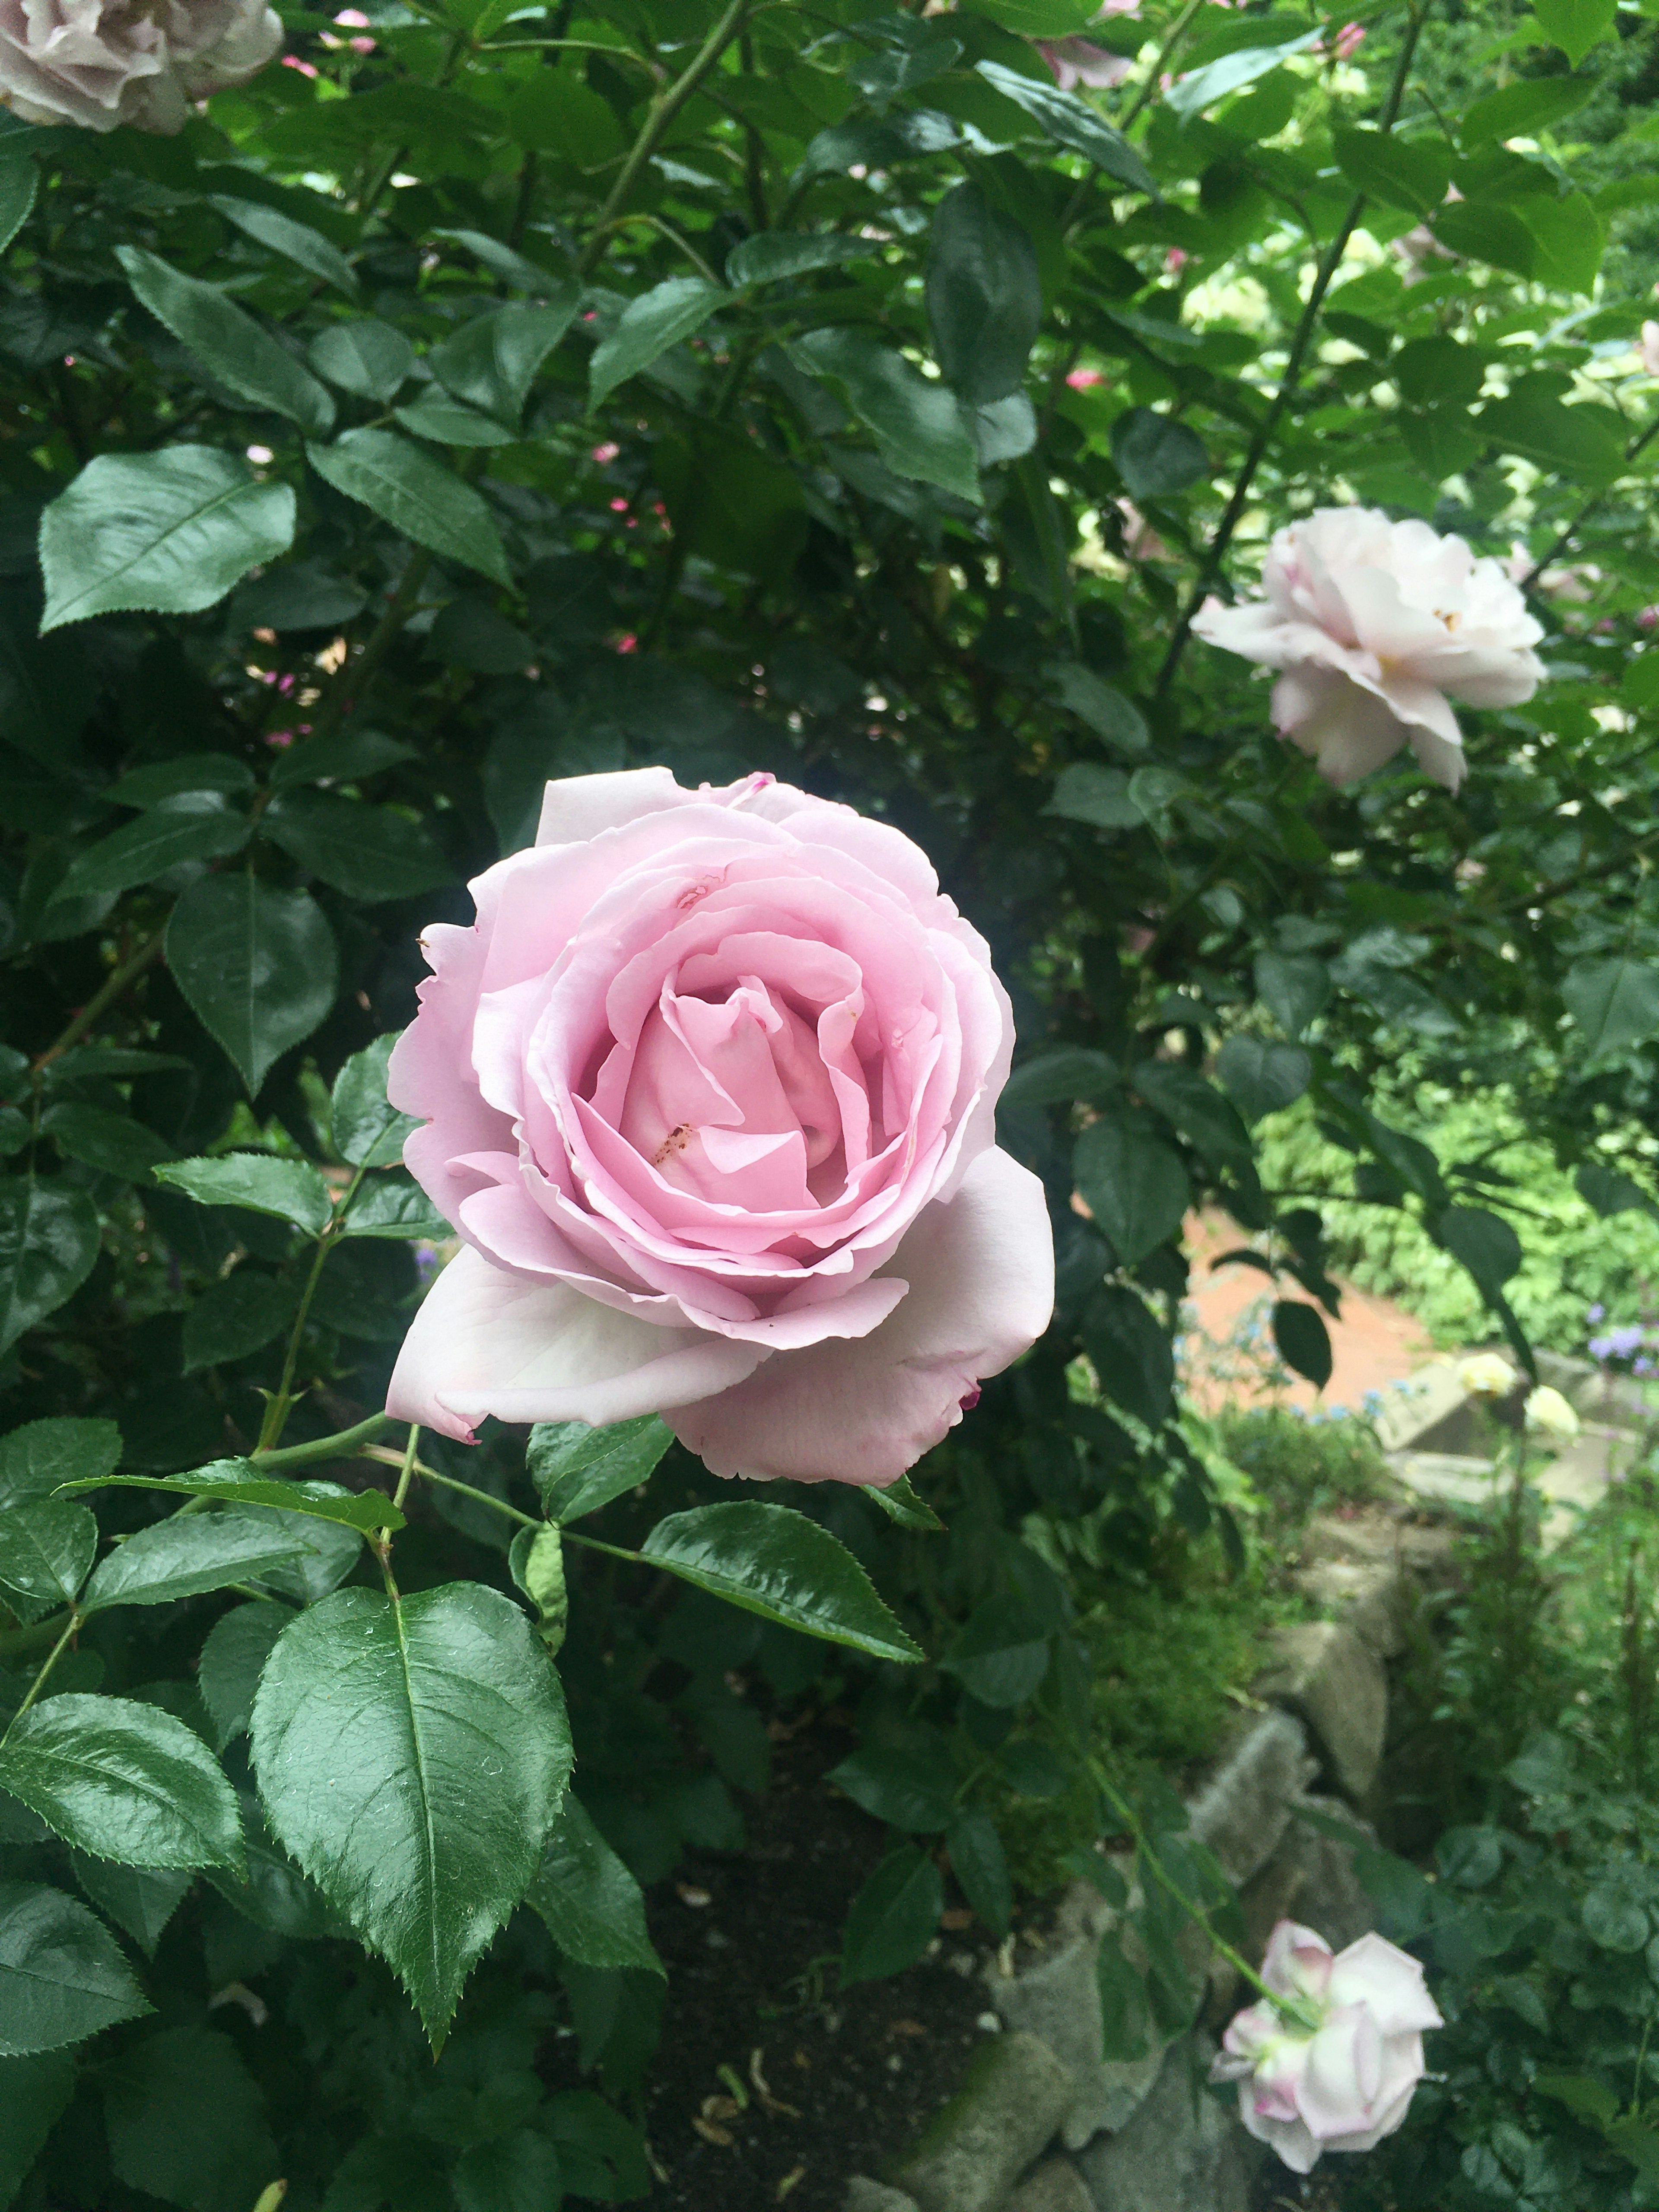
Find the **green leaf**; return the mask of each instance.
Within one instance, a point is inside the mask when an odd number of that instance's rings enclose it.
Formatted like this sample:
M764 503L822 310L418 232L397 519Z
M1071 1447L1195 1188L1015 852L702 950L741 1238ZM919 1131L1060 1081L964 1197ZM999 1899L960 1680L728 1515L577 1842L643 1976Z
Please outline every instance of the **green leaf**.
M369 1046L350 1055L342 1066L332 1086L330 1121L333 1146L342 1158L357 1168L376 1168L401 1161L404 1138L420 1123L391 1106L386 1097L387 1065L398 1036L394 1032L380 1036Z
M61 2048L151 2010L117 1944L91 1911L62 1892L31 1882L0 1882L0 2055L9 2058ZM0 2069L0 2092L11 2087L15 2078L8 2069Z
M428 363L441 384L457 399L516 429L528 393L544 360L564 335L576 313L581 288L573 280L556 289L558 296L549 304L510 303L491 308L471 319L427 356Z
M1189 1182L1179 1156L1160 1139L1121 1120L1102 1119L1090 1125L1078 1139L1073 1152L1073 1170L1079 1191L1127 1267L1133 1266L1177 1233L1192 1197Z
M509 1571L517 1587L536 1605L538 1615L538 1632L550 1655L556 1656L564 1641L568 1619L568 1601L563 1558L563 1540L559 1528L550 1523L536 1528L520 1528L514 1535L508 1553Z
M1102 2058L1108 2065L1144 2059L1147 2054L1148 2007L1145 1978L1127 1960L1115 1930L1103 1938L1097 1957L1097 1980L1103 2027Z
M945 1902L940 1873L929 1855L912 1844L891 1852L860 1890L849 1911L843 1942L840 1979L843 1987L899 1973L921 1958L934 1936Z
M260 203L221 194L209 195L212 206L239 230L355 301L359 290L357 277L340 250L319 231Z
M390 809L317 790L296 789L280 793L264 812L259 826L304 869L362 902L371 902L410 896L452 881L452 872L424 823Z
M1136 758L1150 750L1150 734L1144 717L1132 702L1089 669L1073 661L1053 665L1049 671L1065 706L1122 757Z
M901 1526L916 1530L941 1531L945 1525L931 1506L916 1493L908 1476L902 1475L886 1486L866 1485L865 1494L888 1516Z
M1123 136L1103 121L1091 105L1074 94L1062 91L1048 79L1028 76L990 60L976 63L977 73L997 91L1024 110L1052 140L1080 153L1120 182L1156 198L1157 186L1138 153Z
M68 1102L51 1106L42 1116L42 1127L64 1154L105 1173L142 1184L151 1183L153 1166L172 1156L173 1146L128 1115Z
M1138 501L1169 496L1184 490L1211 474L1210 459L1201 441L1183 423L1145 407L1133 407L1119 415L1113 422L1110 438L1112 459L1131 496Z
M381 1174L361 1185L345 1215L339 1233L347 1238L368 1237L404 1241L442 1239L453 1236L453 1224L438 1213L422 1189L407 1174Z
M1457 131L1462 146L1470 151L1518 136L1534 136L1550 128L1583 106L1596 91L1595 79L1564 76L1522 77L1471 101L1458 118Z
M505 586L513 581L495 525L483 498L448 469L393 432L367 428L349 430L331 446L307 445L311 465L334 489L359 502L419 545L475 569Z
M360 781L416 756L416 749L375 731L360 729L330 737L311 738L282 753L271 766L270 780L273 790L317 781Z
M1629 1177L1595 1163L1583 1163L1575 1170L1574 1183L1578 1194L1600 1217L1607 1218L1631 1210L1651 1211L1653 1202L1641 1186Z
M0 253L3 253L10 246L33 208L37 191L39 173L35 163L27 158L0 161Z
M1283 1110L1304 1093L1312 1076L1312 1064L1308 1054L1299 1046L1268 1043L1257 1037L1237 1035L1225 1040L1216 1059L1216 1073L1237 1104L1246 1122L1253 1124L1270 1113Z
M1614 33L1617 18L1617 0L1534 0L1534 15L1546 38L1562 51L1575 67L1595 46Z
M173 1517L141 1529L108 1553L100 1564L87 1587L82 1608L88 1614L119 1604L155 1605L222 1588L280 1565L303 1551L303 1542L278 1526L246 1516L221 1514Z
M1048 1671L1051 1654L1048 1632L1023 1600L1012 1595L994 1595L981 1601L957 1632L940 1665L982 1705L998 1709L1012 1709L1024 1704L1036 1692Z
M797 233L774 230L760 232L740 241L728 254L724 272L728 284L738 289L786 280L823 269L838 266L854 259L874 258L880 251L878 243L836 233Z
M256 1093L272 1063L317 1029L333 1005L337 979L337 952L329 923L308 892L273 889L249 873L210 877L187 890L176 903L167 928L167 964L191 1007L242 1074L251 1093Z
M332 1207L329 1187L318 1170L307 1162L260 1153L238 1152L215 1158L198 1158L170 1163L156 1170L157 1181L179 1189L198 1203L208 1206L235 1206L292 1222L312 1236L320 1233L331 1218Z
M68 1692L46 1698L16 1720L0 1753L0 1783L71 1845L92 1856L132 1866L183 1869L218 1864L240 1869L244 1854L235 1796L209 1750L191 1729L157 1706L111 1697Z
M1641 1950L1648 1942L1650 1924L1646 1911L1621 1881L1609 1880L1599 1882L1585 1895L1581 1913L1585 1931L1599 1948L1620 1954Z
M238 1605L216 1622L202 1649L197 1677L201 1699L215 1730L217 1748L222 1754L230 1742L247 1729L261 1671L278 1637L293 1616L288 1607L262 1599Z
M955 1814L945 1838L952 1870L963 1895L988 1932L999 1941L1008 1934L1013 1904L1012 1884L1003 1845L994 1823L985 1811L970 1806Z
M228 2035L185 2025L145 2036L130 2044L102 2072L104 2118L112 2172L127 2187L191 2212L238 2212L268 2178L280 2172L260 2091Z
M1122 1069L1107 1054L1090 1048L1060 1047L1040 1054L1015 1069L1001 1095L1001 1103L1015 1109L1081 1101L1104 1107L1122 1087Z
M110 1420L55 1418L32 1422L0 1438L0 1511L32 1499L49 1497L61 1486L80 1479L94 1485L118 1466L122 1452L122 1438L118 1426Z
M1035 249L1022 227L991 204L977 184L966 181L938 202L933 217L926 281L926 303L934 352L946 380L969 405L996 403L1022 388L1026 364L1042 323L1042 297Z
M402 428L428 442L453 447L484 448L514 443L520 434L495 419L454 402L428 395L395 409L395 417Z
M227 805L217 794L203 793L149 811L77 855L65 876L58 896L70 898L86 897L100 892L118 893L153 881L183 864L227 856L242 848L252 830L247 816Z
M100 1231L96 1210L84 1189L33 1177L12 1177L0 1183L0 1353L67 1301L84 1282L99 1255Z
M252 1713L252 1755L267 1814L276 1838L404 1982L434 2041L442 2039L467 1973L534 1877L569 1774L572 1752L557 1677L520 1609L497 1591L459 1583L400 1599L361 1588L335 1592L288 1626L267 1661Z
M674 1440L672 1431L653 1413L597 1428L578 1422L536 1425L531 1431L527 1449L527 1466L549 1520L562 1523L597 1510L610 1500L645 1483Z
M641 1969L664 1974L665 1971L648 1937L642 1892L625 1865L605 1842L575 1796L568 1791L525 1900L539 1914L562 1951L581 1965L599 1970Z
M495 275L511 285L540 297L555 297L562 291L563 280L490 236L470 228L437 228L429 234L435 239L453 240L465 246Z
M589 407L596 410L620 384L647 368L669 349L697 331L720 307L733 304L733 296L726 289L696 276L667 278L629 303L613 331L596 348L590 363Z
M27 1620L72 1602L90 1569L96 1553L98 1533L95 1519L84 1506L42 1498L13 1506L0 1516L0 1586L20 1618Z
M278 558L292 544L297 512L295 494L286 483L258 481L241 458L211 448L179 444L148 454L100 454L89 462L41 516L40 548L46 592L42 632L100 613L128 610L189 614L216 604L252 566Z
M1584 483L1596 488L1612 481L1624 468L1624 448L1613 426L1620 417L1595 404L1567 404L1523 383L1506 397L1488 401L1474 421L1480 434L1501 449L1538 459Z
M415 349L408 338L393 326L374 317L359 317L328 325L311 340L307 356L318 374L356 397L382 404L393 400L415 365Z
M866 1574L850 1552L818 1524L790 1508L745 1500L706 1506L670 1516L653 1528L642 1545L642 1556L653 1564L749 1611L826 1640L847 1644L876 1657L903 1662L919 1660L923 1655L878 1595Z
M189 1871L129 1868L72 1850L70 1857L76 1877L86 1895L106 1916L125 1929L151 1960L171 1918L193 1884L194 1875Z
M1155 1429L1170 1413L1174 1374L1173 1359L1168 1339L1139 1295L1123 1285L1108 1285L1096 1291L1085 1313L1081 1332L1084 1346L1108 1398Z
M451 2172L450 2190L459 2212L544 2212L562 2201L562 2167L558 2151L545 2135L524 2126L464 2149Z
M1252 1170L1252 1148L1249 1134L1234 1105L1194 1067L1170 1061L1150 1060L1135 1064L1131 1079L1142 1097L1200 1152L1212 1168L1247 1174Z
M1299 1038L1329 1001L1333 989L1332 975L1325 963L1312 955L1287 955L1266 951L1255 957L1254 975L1257 994L1282 1030L1292 1039Z
M1099 12L1088 0L975 0L975 13L983 15L1016 35L1034 40L1065 38L1084 30Z
M182 1336L183 1372L186 1375L252 1355L286 1330L293 1321L300 1297L298 1286L243 1267L227 1279L212 1283L185 1315Z
M1541 2094L1565 2105L1577 2117L1603 2128L1615 2119L1620 2107L1618 2095L1607 2083L1592 2075L1575 2075L1547 2071L1536 2074L1531 2086Z
M1281 1357L1290 1367L1321 1389L1329 1382L1333 1368L1333 1355L1328 1334L1322 1317L1312 1304L1302 1300L1279 1300L1273 1307L1272 1325L1274 1341Z
M1273 46L1252 46L1224 55L1192 72L1182 76L1164 93L1164 102L1184 123L1281 65L1285 61L1317 43L1320 33L1316 30Z
M827 327L809 332L789 346L790 358L811 375L828 379L844 391L848 405L875 436L883 462L898 477L934 483L975 505L981 501L975 448L956 396L944 384L928 380L896 349L866 331L843 327Z
M276 341L217 287L183 275L161 258L141 248L123 244L114 249L134 293L147 309L222 383L245 398L287 416L313 437L325 435L334 423L335 404L326 390Z
M1376 130L1337 129L1334 134L1334 151L1343 174L1358 190L1386 204L1420 216L1433 213L1443 203L1451 175L1452 149L1445 140L1437 137L1405 138Z
M1583 1034L1583 1049L1591 1060L1624 1054L1659 1030L1659 969L1624 955L1576 960L1561 986L1565 1008Z
M1461 1206L1449 1207L1431 1218L1430 1225L1435 1240L1462 1264L1489 1298L1518 1272L1522 1261L1522 1249L1514 1229L1499 1217L1484 1209Z
M1532 236L1536 249L1533 270L1539 281L1587 297L1594 289L1607 240L1606 227L1601 216L1585 194L1575 191L1558 198L1540 194L1528 195L1517 203L1515 212Z
M952 1761L940 1749L908 1745L890 1748L878 1744L862 1747L831 1769L827 1778L873 1817L911 1833L943 1832L952 1818L960 1777Z
M74 2057L65 2050L21 2057L0 2059L0 2206L9 2206L15 2198L75 2092L77 2076Z

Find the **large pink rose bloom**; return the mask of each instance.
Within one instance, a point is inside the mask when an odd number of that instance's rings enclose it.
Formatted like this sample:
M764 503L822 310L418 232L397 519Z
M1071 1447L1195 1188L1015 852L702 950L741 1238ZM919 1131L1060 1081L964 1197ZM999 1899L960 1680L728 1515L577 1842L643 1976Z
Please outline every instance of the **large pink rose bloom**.
M475 880L476 925L429 927L422 942L434 971L390 1065L392 1102L426 1121L404 1148L409 1166L467 1246L434 1285L404 1344L387 1399L390 1413L465 1439L481 1418L609 1423L655 1411L720 1474L890 1484L956 1424L982 1378L1007 1366L1047 1326L1054 1289L1051 1234L1041 1184L994 1145L994 1111L1012 1048L1011 1011L982 940L942 895L924 854L898 831L761 775L692 793L658 767L550 784L536 843Z
M266 0L0 0L0 104L32 124L72 124L107 132L124 124L163 136L179 132L189 117L191 103L251 78L272 58L283 41L283 22Z
M1455 791L1466 769L1460 728L1447 695L1483 708L1513 706L1529 699L1546 672L1532 648L1544 634L1498 560L1474 556L1462 538L1441 536L1419 520L1395 523L1378 510L1328 507L1275 533L1262 572L1263 599L1226 607L1210 597L1192 624L1195 634L1212 644L1283 672L1273 690L1271 712L1280 733L1316 760L1321 773L1339 785L1370 772L1407 743L1426 774Z
M1283 2010L1266 2000L1240 2013L1230 2025L1211 2069L1212 2081L1238 2081L1240 2115L1249 2133L1271 2146L1288 2168L1306 2174L1325 2151L1364 2152L1400 2127L1425 2068L1422 2033L1444 2025L1425 1988L1421 1965L1377 1934L1367 1934L1336 1955L1315 1931L1283 1920L1271 1932L1261 1979L1286 2005Z

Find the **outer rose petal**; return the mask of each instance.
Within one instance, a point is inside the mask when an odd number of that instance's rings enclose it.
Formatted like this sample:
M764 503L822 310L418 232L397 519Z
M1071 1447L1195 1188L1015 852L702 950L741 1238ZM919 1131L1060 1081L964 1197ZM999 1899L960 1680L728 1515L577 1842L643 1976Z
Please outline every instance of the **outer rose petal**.
M391 1415L469 1442L476 1422L492 1413L510 1422L578 1419L598 1426L684 1404L740 1382L767 1356L763 1348L694 1330L659 1328L560 1285L533 1284L504 1272L468 1248L446 1268L420 1308L402 1347L389 1388L386 1409Z
M1421 1963L1373 1930L1346 1947L1334 1960L1329 1984L1330 2000L1334 2005L1366 2004L1384 2037L1439 2028L1444 2022L1426 1988Z
M1289 2122L1259 2115L1255 2107L1251 2084L1248 2081L1240 2082L1240 2117L1248 2133L1272 2148L1287 2168L1302 2174L1310 2172L1320 2158L1322 2146L1300 2118Z
M960 1419L962 1401L982 1377L999 1372L1029 1346L1048 1323L1054 1296L1053 1237L1039 1180L999 1149L981 1154L952 1200L927 1206L905 1237L890 1263L913 1286L890 1318L864 1338L776 1354L747 1380L716 1396L664 1410L674 1431L718 1474L756 1479L834 1480L883 1486L896 1480Z
M763 772L715 790L688 790L678 785L670 768L656 766L636 769L592 774L551 781L546 786L535 842L538 847L587 842L605 830L622 827L648 814L700 803L738 804L754 790L769 786L775 779Z

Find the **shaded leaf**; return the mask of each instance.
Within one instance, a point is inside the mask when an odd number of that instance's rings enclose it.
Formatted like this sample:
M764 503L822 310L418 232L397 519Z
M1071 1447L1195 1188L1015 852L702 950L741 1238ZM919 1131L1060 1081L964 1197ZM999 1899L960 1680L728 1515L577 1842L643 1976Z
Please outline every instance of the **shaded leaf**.
M10 2058L61 2048L150 2009L118 1947L91 1912L65 1893L37 1883L0 1882L0 2057ZM16 2076L0 2068L0 2092L35 2076Z
M818 1638L850 1645L876 1657L907 1662L920 1659L923 1654L879 1598L864 1570L844 1546L816 1522L787 1507L745 1501L706 1506L670 1516L653 1528L641 1548L645 1559L734 1604Z
M204 1743L189 1727L157 1706L122 1698L68 1692L44 1698L16 1719L0 1753L0 1783L68 1843L91 1856L137 1867L189 1870L215 1864L240 1869L244 1852L234 1793Z

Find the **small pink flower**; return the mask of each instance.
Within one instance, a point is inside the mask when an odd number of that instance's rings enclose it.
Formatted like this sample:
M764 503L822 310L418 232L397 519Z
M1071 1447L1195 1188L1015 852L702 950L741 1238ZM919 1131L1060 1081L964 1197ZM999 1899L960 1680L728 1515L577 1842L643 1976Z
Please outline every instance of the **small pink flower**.
M319 74L317 68L313 64L294 55L289 54L282 58L283 65L295 70L309 78L315 79Z
M638 640L635 634L628 633L623 635L617 642L615 649L619 654L626 655L637 652Z
M1164 267L1168 273L1177 274L1187 265L1191 257L1187 251L1177 246L1170 247L1165 256Z
M1335 58L1341 63L1347 62L1363 42L1366 35L1365 27L1352 21L1344 25L1337 35L1334 48Z
M1068 386L1076 390L1087 390L1104 385L1107 380L1103 371L1093 368L1079 367L1069 371L1065 380Z
M618 458L621 450L618 444L610 441L606 441L592 448L591 458L595 464L603 466L609 465Z
M366 55L377 52L377 43L374 39L362 36L355 36L347 42L351 49L361 55Z
M1335 1954L1314 1930L1281 1920L1269 1939L1261 1978L1273 1995L1235 2016L1212 2067L1212 2080L1238 2081L1241 2119L1249 2133L1269 2145L1291 2170L1306 2174L1325 2151L1368 2150L1401 2125L1425 2069L1422 2033L1444 2024L1426 1990L1419 1963L1374 1932Z
M627 510L629 501L625 497L618 496L610 500L609 506L611 512L623 513Z
M1641 610L1636 617L1637 626L1645 631L1651 631L1659 627L1659 605L1650 605Z
M336 25L342 27L361 30L369 28L370 20L368 15L359 9L349 8L337 12L332 20Z
M290 746L294 742L295 733L292 730L282 730L268 733L265 739L267 746L282 750Z
M1056 40L1037 41L1037 49L1054 73L1060 89L1070 92L1080 82L1092 89L1108 89L1122 83L1132 72L1132 62L1078 36Z

